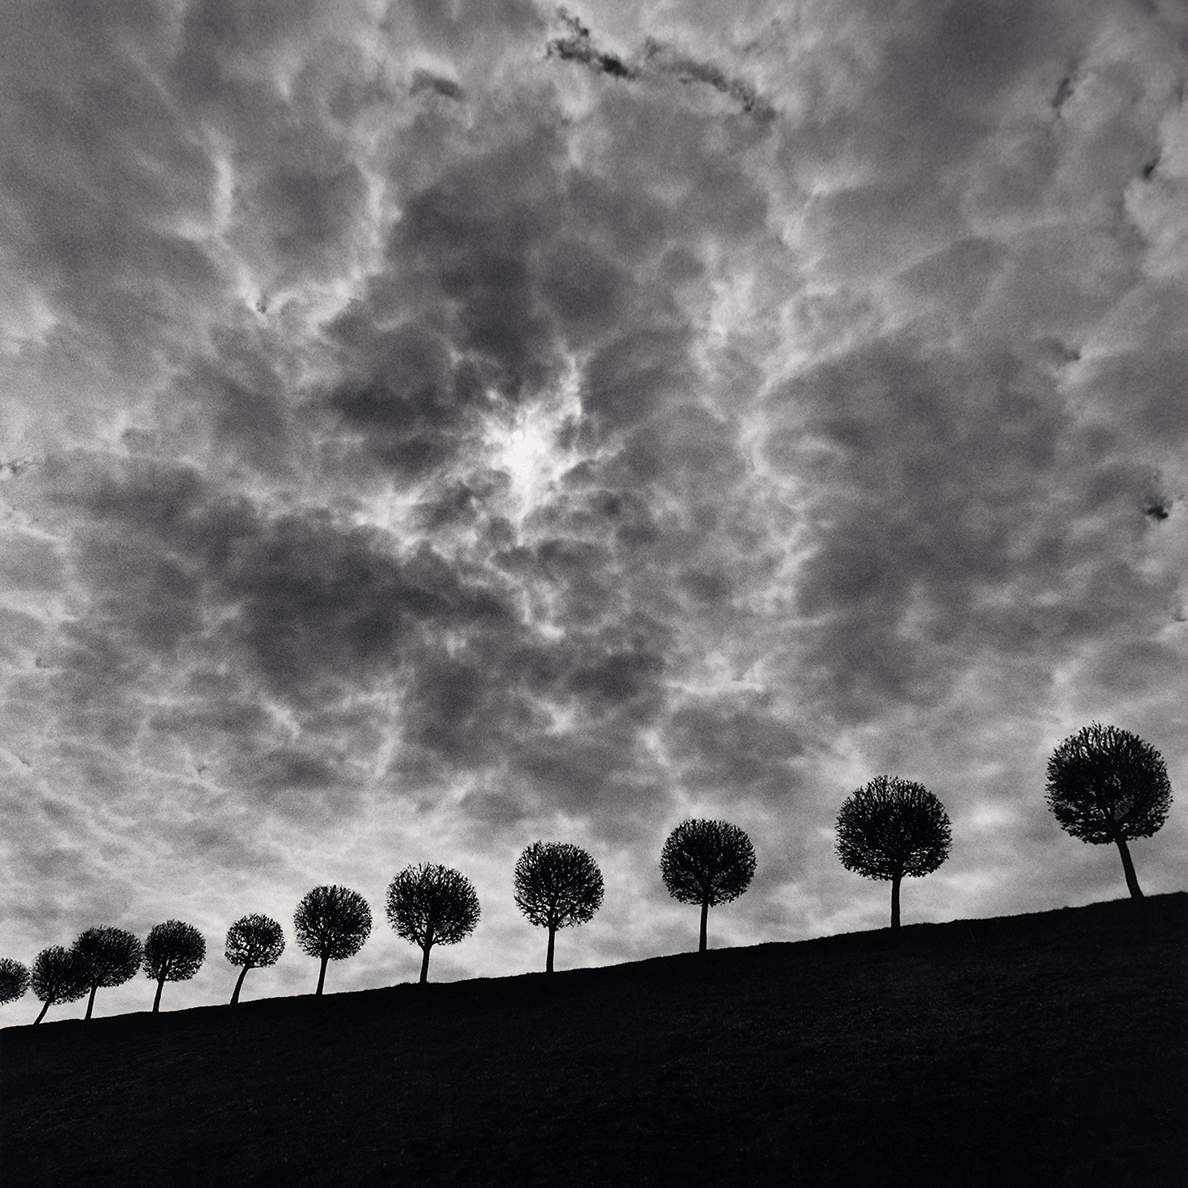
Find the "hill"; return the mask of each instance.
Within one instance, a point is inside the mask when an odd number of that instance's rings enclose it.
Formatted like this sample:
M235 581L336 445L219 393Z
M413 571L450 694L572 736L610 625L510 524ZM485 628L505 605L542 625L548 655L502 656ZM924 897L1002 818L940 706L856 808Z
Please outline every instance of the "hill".
M1 1032L4 1183L27 1185L590 1185L1106 1185L1179 1188L1186 1182L1186 893L1023 916L949 923L662 958L621 966L304 998L8 1028Z

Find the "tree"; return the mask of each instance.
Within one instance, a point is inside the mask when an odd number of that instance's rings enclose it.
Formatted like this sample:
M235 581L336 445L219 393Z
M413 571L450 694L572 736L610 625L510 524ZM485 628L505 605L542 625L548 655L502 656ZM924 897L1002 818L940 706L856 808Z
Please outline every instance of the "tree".
M548 843L537 841L525 849L517 862L514 873L514 897L518 908L533 925L548 928L546 972L553 973L555 933L558 929L588 922L600 908L603 899L604 885L600 870L592 857L584 849L568 843Z
M900 928L900 885L903 877L922 877L936 870L947 859L951 846L951 827L948 815L937 797L921 784L885 775L874 778L847 798L840 809L836 829L836 853L846 868L870 879L892 881L891 928Z
M30 972L22 963L10 958L0 958L0 1004L4 1004L18 1000L26 993L30 983Z
M31 970L31 983L35 996L45 1004L34 1023L40 1023L51 1005L74 1002L86 995L88 988L80 958L73 948L68 950L62 946L52 946L38 953Z
M669 893L680 902L701 904L699 953L707 949L707 920L709 907L730 902L745 892L755 872L756 860L754 849L748 835L737 826L720 820L688 819L676 826L664 843L660 860L661 872Z
M387 892L387 919L400 937L421 947L423 955L419 983L426 984L431 947L435 944L454 944L462 940L473 931L480 917L480 906L474 885L458 871L436 864L422 863L406 868L394 877Z
M104 926L85 930L74 943L73 948L78 957L86 986L90 991L84 1019L91 1019L96 990L100 987L112 987L120 985L134 977L141 964L143 949L140 940L130 932L110 926Z
M203 936L193 925L176 920L169 920L152 928L143 947L143 969L147 976L156 979L157 985L152 1011L158 1014L161 995L165 981L179 981L191 979L205 961L206 945Z
M1046 800L1061 827L1072 836L1090 844L1117 844L1129 892L1134 899L1143 897L1126 842L1152 836L1165 822L1172 800L1170 783L1163 759L1155 749L1134 734L1114 726L1093 722L1062 742L1048 759Z
M297 944L306 954L320 959L321 963L316 995L322 996L327 962L349 958L360 950L370 934L372 926L372 916L369 906L360 894L345 887L324 885L312 889L300 902L294 916Z
M243 967L235 985L230 1005L238 1004L241 987L247 972L252 968L272 966L284 952L285 944L280 924L269 917L253 913L240 918L227 931L225 943L225 957L231 964Z

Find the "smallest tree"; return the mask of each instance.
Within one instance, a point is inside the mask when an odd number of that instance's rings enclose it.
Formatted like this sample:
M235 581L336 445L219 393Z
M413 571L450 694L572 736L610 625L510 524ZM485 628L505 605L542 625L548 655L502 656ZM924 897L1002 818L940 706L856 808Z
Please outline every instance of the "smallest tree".
M660 860L661 874L670 894L680 902L699 904L701 908L699 952L705 952L707 947L707 920L709 907L730 902L745 892L755 872L756 860L753 846L747 834L737 826L721 820L689 819L676 826L664 843Z
M40 1023L51 1005L74 1002L86 995L88 988L85 972L76 951L60 946L51 946L38 954L32 966L30 981L35 994L44 1005L34 1022Z
M600 869L587 851L569 843L548 843L537 841L523 851L514 870L514 898L519 909L532 924L548 929L546 972L553 972L555 933L560 928L588 922L600 908L605 891Z
M1047 802L1061 827L1072 836L1090 844L1115 844L1119 852L1129 892L1133 898L1143 898L1127 842L1152 836L1165 822L1172 800L1170 783L1164 761L1157 751L1141 738L1116 726L1093 723L1066 739L1055 749L1047 764Z
M282 930L279 923L267 916L254 913L240 918L228 930L225 941L225 957L231 964L243 967L236 982L231 1000L231 1006L238 1003L242 984L247 973L251 968L272 966L284 952L285 944Z
M951 846L951 823L940 801L923 785L891 776L877 776L851 795L842 805L836 825L836 851L844 867L870 879L891 881L891 928L900 928L900 885L904 876L921 877L934 871L947 859Z
M84 1019L91 1019L96 990L101 987L115 987L133 978L141 965L144 950L138 938L128 931L109 926L104 926L85 930L75 942L73 948L78 957L90 993Z
M322 885L313 889L304 896L295 912L294 921L298 946L308 955L321 960L316 996L322 996L327 962L349 958L360 950L370 934L372 926L372 915L368 904L360 894L346 887Z
M22 963L11 958L0 958L0 1004L6 1004L20 999L26 992L30 983L30 972Z
M143 969L147 976L156 979L157 985L152 1012L158 1013L163 986L166 981L183 981L193 977L206 959L206 943L200 932L192 925L176 920L168 920L152 928L145 942L143 952Z
M422 863L407 867L394 877L387 892L387 918L397 934L406 940L421 947L423 955L419 983L426 984L431 947L435 944L457 944L473 931L480 917L480 907L474 884L458 871L438 864Z

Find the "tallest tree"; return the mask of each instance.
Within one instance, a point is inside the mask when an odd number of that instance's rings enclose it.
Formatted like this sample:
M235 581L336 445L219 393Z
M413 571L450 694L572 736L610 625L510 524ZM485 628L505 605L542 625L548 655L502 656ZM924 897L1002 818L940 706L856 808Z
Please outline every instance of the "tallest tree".
M1164 760L1154 748L1132 733L1114 726L1094 722L1064 740L1048 759L1046 800L1059 824L1070 835L1090 844L1115 844L1119 851L1129 892L1133 898L1143 898L1127 842L1152 836L1164 824L1171 804L1171 788Z

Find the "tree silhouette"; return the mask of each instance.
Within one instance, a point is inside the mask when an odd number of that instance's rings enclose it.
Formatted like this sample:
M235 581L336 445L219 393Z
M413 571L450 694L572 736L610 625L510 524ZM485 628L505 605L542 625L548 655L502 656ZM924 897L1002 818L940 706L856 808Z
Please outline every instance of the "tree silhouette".
M1126 842L1152 836L1164 824L1172 801L1170 782L1163 759L1155 749L1134 734L1114 726L1093 722L1062 742L1048 759L1046 800L1061 827L1072 836L1091 844L1117 844L1129 892L1134 899L1143 897Z
M327 962L349 958L360 950L370 934L372 926L372 916L369 906L360 894L345 887L324 885L312 889L299 903L294 916L297 944L306 954L321 959L316 995L322 996Z
M285 947L282 929L279 923L267 916L254 913L240 918L228 930L225 941L225 957L231 964L243 967L235 985L230 1005L238 1004L241 987L247 972L252 968L271 966L279 959Z
M426 983L431 948L435 944L456 944L473 931L480 917L480 906L474 885L458 871L438 864L421 863L407 867L394 877L387 892L387 919L400 937L421 947L423 955L419 983Z
M836 829L836 853L846 868L868 878L892 881L891 928L900 928L900 885L903 877L922 877L936 870L947 859L951 845L950 821L940 801L923 785L884 774L874 778L847 798L840 809Z
M519 909L532 924L548 929L546 972L553 972L555 934L558 929L588 922L600 908L603 899L604 885L600 870L592 857L584 849L568 843L548 843L537 841L525 849L517 862L514 873L514 898Z
M147 976L156 979L157 985L152 1011L158 1014L161 995L165 981L179 981L191 979L205 961L206 947L204 938L194 926L177 920L169 920L152 928L143 946L143 969Z
M80 958L74 949L67 949L62 946L52 946L38 953L31 970L31 984L35 994L44 1004L34 1023L40 1023L51 1005L74 1002L86 995L88 988Z
M665 841L660 858L661 872L669 893L680 902L701 904L699 952L705 952L707 947L707 920L709 907L730 902L745 892L755 872L756 860L754 849L748 835L737 826L720 820L688 819L676 826Z
M104 926L85 930L74 943L73 948L78 957L85 984L90 991L84 1019L91 1019L96 990L100 987L113 987L123 984L135 976L143 956L143 948L138 938L130 932L110 926Z
M26 993L30 983L30 972L22 963L11 958L0 958L0 1004L4 1004L18 1000Z

